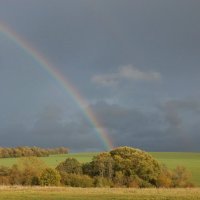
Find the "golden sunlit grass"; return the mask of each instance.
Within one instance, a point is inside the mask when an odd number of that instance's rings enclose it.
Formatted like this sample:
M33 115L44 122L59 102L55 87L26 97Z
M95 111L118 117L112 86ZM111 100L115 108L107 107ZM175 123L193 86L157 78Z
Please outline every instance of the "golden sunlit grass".
M128 199L139 200L148 200L146 199L154 200L152 199L159 200L187 200L196 200L200 199L200 188L173 189L143 189L121 188L82 188L60 187L32 187L10 186L2 186L0 189L0 200L7 200L12 199L23 200L27 199L34 200L52 199L59 200L70 199L85 200L94 199L92 200L108 199L119 200L117 199L124 200Z

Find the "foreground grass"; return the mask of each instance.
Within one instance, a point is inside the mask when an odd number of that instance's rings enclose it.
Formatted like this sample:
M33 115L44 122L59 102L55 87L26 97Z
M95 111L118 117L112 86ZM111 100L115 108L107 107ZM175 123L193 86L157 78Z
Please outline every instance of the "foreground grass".
M175 152L151 152L152 156L156 158L159 162L163 163L170 168L174 168L178 165L184 166L191 172L192 176L192 181L196 184L194 185L200 186L200 153L187 153L179 152L181 153ZM67 158L71 157L75 158L81 162L83 162L82 163L91 161L93 156L99 154L96 152L91 152L87 153L73 153L61 155L54 155L47 157L43 157L41 158L48 166L53 167L57 166L60 162L64 161ZM19 158L3 158L5 159L0 159L0 165L9 166L16 163L18 159Z
M0 200L41 200L66 200L64 199L71 200L200 200L200 188L184 189L139 189L117 188L77 188L55 187L22 187L16 186L18 187L0 187Z

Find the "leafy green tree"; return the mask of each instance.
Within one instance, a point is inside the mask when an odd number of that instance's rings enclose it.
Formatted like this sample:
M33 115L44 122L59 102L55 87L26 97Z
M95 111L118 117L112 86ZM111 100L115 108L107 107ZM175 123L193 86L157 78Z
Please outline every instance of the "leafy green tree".
M145 182L147 182L153 185L156 185L156 181L160 173L161 168L159 163L149 154L141 150L132 148L130 147L120 147L111 151L110 153L112 157L115 162L115 172L120 171L126 176L133 176L137 177Z
M40 184L44 186L56 186L60 185L61 177L58 171L54 169L50 168L45 168L47 169L44 169L40 177Z
M71 173L78 174L82 174L82 167L81 163L80 163L74 158L67 158L64 162L60 163L56 168L56 170L58 170L60 172Z
M92 169L91 173L90 175L102 177L105 177L111 179L113 178L114 172L113 168L114 166L114 161L110 154L111 153L102 153L94 157L92 162L91 163L90 169Z

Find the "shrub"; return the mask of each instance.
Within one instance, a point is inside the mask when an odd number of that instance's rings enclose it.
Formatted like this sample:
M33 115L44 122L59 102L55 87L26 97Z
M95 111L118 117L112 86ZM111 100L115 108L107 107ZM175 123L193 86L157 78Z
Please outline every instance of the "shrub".
M153 185L146 181L140 178L136 175L132 175L128 176L124 175L121 171L119 171L115 173L115 176L113 180L114 182L114 186L117 187L123 187L136 188L153 187Z
M18 165L13 165L11 168L9 176L10 177L9 180L10 184L13 185L22 185L22 173L19 169Z
M93 184L94 180L92 178L86 175L74 174L71 173L71 174L63 172L61 172L61 183L64 185L75 187L81 187L85 188L86 187L92 187L95 185Z
M162 166L161 171L158 177L156 185L158 186L156 187L162 187L167 188L172 187L172 171L168 169L167 168L166 166Z
M113 180L111 180L108 178L96 176L94 179L94 186L97 187L113 187L114 185L112 181Z
M50 168L45 168L47 169L44 169L40 177L40 184L44 186L58 186L60 183L61 177L58 171L54 169Z
M113 177L114 185L117 187L122 187L126 185L125 180L124 174L120 171L116 171L115 174L114 179Z
M9 174L10 176L10 168L2 166L0 168L0 185L9 185L10 181L9 178L10 180Z
M192 187L193 185L190 181L191 175L186 169L185 167L181 166L177 166L172 172L172 186L175 187Z

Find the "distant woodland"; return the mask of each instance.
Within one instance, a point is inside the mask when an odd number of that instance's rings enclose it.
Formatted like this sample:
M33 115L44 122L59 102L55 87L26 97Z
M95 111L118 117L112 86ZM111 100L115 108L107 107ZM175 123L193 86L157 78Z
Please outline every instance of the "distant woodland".
M69 151L69 149L65 147L49 148L42 148L34 146L35 147L20 146L18 147L14 147L8 148L0 147L0 158L4 158L19 157L25 157L34 156L38 157L47 156L55 154L67 154Z

